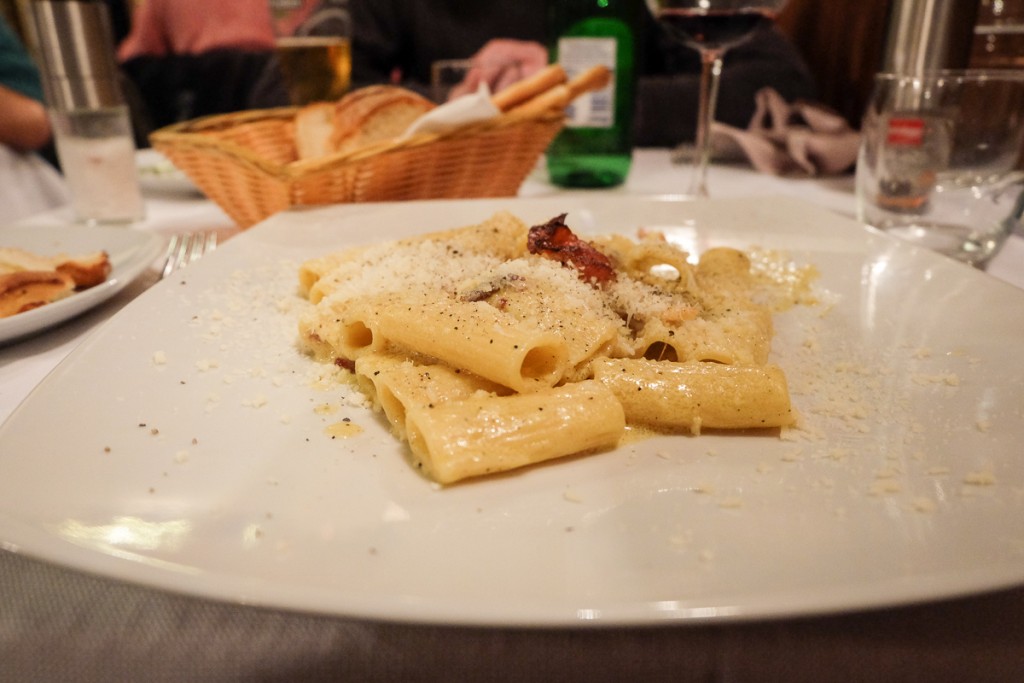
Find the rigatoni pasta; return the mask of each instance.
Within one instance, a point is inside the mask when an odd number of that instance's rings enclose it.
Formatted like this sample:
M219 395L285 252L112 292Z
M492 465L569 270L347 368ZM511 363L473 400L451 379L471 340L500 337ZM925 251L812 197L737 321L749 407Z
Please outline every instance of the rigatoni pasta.
M772 333L771 312L754 302L750 260L737 249L713 248L692 264L688 254L654 233L634 240L618 235L581 240L564 224L564 215L532 228L505 211L480 224L317 257L299 268L300 289L313 305L299 322L300 343L314 356L352 369L359 386L386 417L395 435L408 443L412 462L430 478L445 484L570 455L615 447L629 425L670 432L697 434L702 430L777 428L794 422L783 370L768 363Z
M594 377L609 388L622 405L628 422L658 429L687 430L698 435L702 429L734 429L780 427L792 423L790 402L783 372L777 365L728 365L717 363L691 361L679 363L634 359L600 359L593 364Z
M355 373L360 386L371 399L375 408L381 409L389 421L396 436L407 439L407 413L418 408L433 408L450 401L461 401L478 394L498 396L511 394L510 390L466 372L460 372L447 365L428 362L415 363L402 355L370 353L360 357L355 363Z
M608 388L599 382L587 380L545 390L507 396L478 395L432 407L419 406L407 414L407 437L414 457L428 475L440 483L450 483L466 478L505 471L576 453L581 453L615 444L626 428L623 407Z

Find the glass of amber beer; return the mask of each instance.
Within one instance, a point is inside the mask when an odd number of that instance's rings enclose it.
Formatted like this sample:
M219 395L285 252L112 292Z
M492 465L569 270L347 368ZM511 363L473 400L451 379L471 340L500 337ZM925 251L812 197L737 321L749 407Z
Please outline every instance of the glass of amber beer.
M301 105L316 101L335 101L349 90L351 67L351 21L346 0L268 0L276 38L276 51L285 84L292 104Z

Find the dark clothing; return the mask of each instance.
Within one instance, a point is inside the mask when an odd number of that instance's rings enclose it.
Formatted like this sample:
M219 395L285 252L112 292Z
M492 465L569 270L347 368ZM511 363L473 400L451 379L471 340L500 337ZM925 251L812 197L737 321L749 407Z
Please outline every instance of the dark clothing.
M208 51L202 54L174 54L157 56L145 55L133 58L122 64L122 70L141 95L150 127L156 128L206 115L234 112L248 108L250 104L251 92L273 57L273 53L225 49ZM282 101L274 102L274 106L287 104L286 93Z
M545 42L545 12L543 2L528 0L505 3L499 10L490 2L468 2L464 0L353 0L350 5L353 22L353 83L355 87L388 81L394 68L400 70L402 77L401 85L424 91L429 83L431 63L438 60L470 57L492 38L507 38Z
M435 60L470 57L493 37L536 41L547 45L545 0L519 0L496 11L491 3L460 0L352 0L353 28L353 83L355 87L390 81L397 72L402 86L425 92L430 79L430 66ZM700 63L696 51L671 39L644 9L644 24L638 40L638 84L635 121L635 141L638 146L673 146L694 136ZM716 119L743 128L754 115L754 92L765 86L773 87L788 100L815 98L815 87L809 71L797 51L777 30L767 29L726 53Z
M746 128L754 116L756 91L770 86L789 102L800 100L814 101L817 97L814 80L808 68L794 46L773 26L758 31L748 40L732 48L725 53L714 120L739 128ZM637 143L642 146L670 146L693 139L696 123L701 60L697 51L675 42L655 25L658 30L654 37L655 47L649 46L645 54L645 70L639 80L635 115Z
M25 96L38 101L43 102L43 92L40 73L35 63L30 57L20 39L13 29L0 16L0 84Z

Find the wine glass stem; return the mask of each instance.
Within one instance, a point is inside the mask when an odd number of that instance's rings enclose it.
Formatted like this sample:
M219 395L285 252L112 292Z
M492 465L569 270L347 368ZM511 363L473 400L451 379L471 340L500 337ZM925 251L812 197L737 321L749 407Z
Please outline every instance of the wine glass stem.
M701 50L701 71L697 125L695 141L695 160L689 195L693 196L704 197L709 196L707 186L707 170L711 156L711 127L715 112L720 76L722 68L722 50Z

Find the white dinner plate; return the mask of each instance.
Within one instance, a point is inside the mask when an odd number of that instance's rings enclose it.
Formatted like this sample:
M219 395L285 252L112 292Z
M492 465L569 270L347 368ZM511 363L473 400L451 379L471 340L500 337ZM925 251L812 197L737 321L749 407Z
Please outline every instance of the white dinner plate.
M0 227L0 247L16 247L47 256L63 253L72 255L87 254L105 250L111 260L112 272L105 282L42 307L0 319L0 345L61 323L111 298L143 273L161 253L163 246L161 238L157 234L120 227L110 227L75 225L71 226L32 226Z
M0 547L111 577L225 601L374 619L489 625L641 624L780 617L885 606L966 594L1018 584L1024 577L1024 395L1024 293L970 268L893 240L825 211L788 199L694 202L608 196L362 205L283 213L233 239L203 260L146 292L82 344L0 428ZM815 265L819 302L777 314L774 358L786 371L802 428L788 432L664 436L450 488L435 487L415 473L384 425L323 367L296 351L296 268L302 259L341 247L476 222L505 207L534 224L566 210L579 233L659 228L696 251L718 244L776 250L772 261ZM348 419L364 431L344 439L331 426Z

